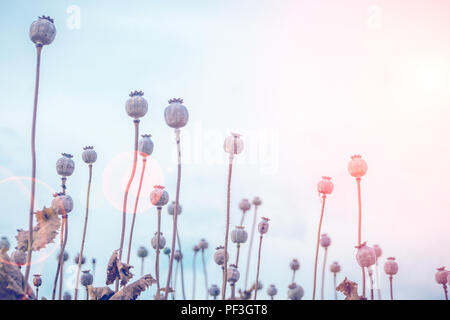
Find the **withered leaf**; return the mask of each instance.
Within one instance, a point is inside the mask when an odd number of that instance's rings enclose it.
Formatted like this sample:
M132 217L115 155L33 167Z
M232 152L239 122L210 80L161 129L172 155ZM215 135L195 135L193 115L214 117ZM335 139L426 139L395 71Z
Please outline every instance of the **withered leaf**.
M128 282L134 275L129 270L134 267L118 260L118 250L115 250L109 260L107 268L107 274L106 285L112 284L118 278L119 278L121 286L125 286Z
M110 300L136 300L142 292L146 290L150 286L157 282L149 273L138 280L128 285L123 288L118 292L111 297Z
M89 295L91 300L109 300L111 296L113 296L115 292L108 287L107 286L103 287L95 288L90 285L89 284L88 289Z
M17 300L26 298L25 292L22 290L24 281L23 276L19 268L15 265L11 263L9 257L6 252L1 252L0 255L0 300Z

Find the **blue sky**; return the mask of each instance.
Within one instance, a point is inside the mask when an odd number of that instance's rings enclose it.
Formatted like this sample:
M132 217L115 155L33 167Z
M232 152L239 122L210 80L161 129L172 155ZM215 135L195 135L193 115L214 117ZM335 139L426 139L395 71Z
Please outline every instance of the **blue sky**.
M53 16L57 30L55 42L43 50L37 126L37 176L43 183L37 187L37 200L40 207L51 203L50 188L57 189L60 183L54 167L61 152L73 153L76 164L75 174L68 179L68 192L76 201L71 217L67 249L73 258L80 245L88 169L81 159L82 146L94 145L98 153L94 173L86 253L98 260L96 286L104 285L106 260L119 245L122 196L111 197L126 177L131 161L128 153L133 144L133 125L124 108L130 90L143 90L149 102L149 113L141 120L141 133L152 133L155 144L153 173L159 171L172 198L176 183L173 131L164 124L163 111L169 98L182 97L191 114L189 124L182 131L183 172L182 176L180 232L185 252L186 293L190 298L192 281L192 248L203 236L211 243L207 254L210 283L220 283L220 270L212 260L213 249L224 241L227 159L222 147L224 137L232 130L242 133L246 151L237 157L232 180L232 227L239 221L238 201L258 195L264 200L259 213L272 219L264 244L261 278L266 287L272 283L278 286L280 298L285 298L290 277L289 261L296 256L302 265L296 279L305 289L305 298L311 298L314 247L320 204L315 185L322 175L332 175L336 188L328 203L323 230L333 239L328 262L338 260L344 269L341 275L359 281L360 271L355 262L356 212L355 184L345 169L351 154L362 153L369 163L369 171L363 182L364 218L363 233L370 244L379 243L385 251L383 257L396 256L401 269L394 282L398 299L442 299L442 289L434 281L435 268L450 264L448 253L441 249L450 245L448 234L450 204L442 181L450 178L446 165L450 159L449 140L449 6L445 1L330 1L119 1L13 1L1 3L0 35L3 40L0 55L0 191L2 196L0 235L7 235L12 242L16 228L27 228L28 195L19 184L4 178L30 176L30 134L34 81L35 50L28 36L29 24L42 14ZM133 252L142 244L148 247L156 227L155 208L148 209L148 191L140 198L144 211L138 215ZM46 262L33 266L32 273L43 272L43 295L48 297L56 266L55 252ZM72 16L67 11L73 4L80 9L80 29L67 26ZM163 214L163 235L170 236L169 215ZM146 271L153 273L154 252L150 250ZM326 297L332 299L331 276L328 272ZM382 277L383 296L387 297L388 278ZM197 297L203 296L203 282L197 283ZM135 255L132 260L139 275L139 263ZM150 298L154 292L151 288L143 297ZM129 209L135 200L130 196ZM152 188L149 181L144 190Z

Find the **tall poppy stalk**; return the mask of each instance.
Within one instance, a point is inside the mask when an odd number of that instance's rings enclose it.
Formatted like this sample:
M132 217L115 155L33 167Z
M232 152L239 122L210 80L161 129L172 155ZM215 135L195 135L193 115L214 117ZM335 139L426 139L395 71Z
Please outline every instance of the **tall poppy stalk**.
M31 186L30 199L29 220L28 243L26 263L26 268L24 278L24 290L27 286L31 268L33 229L33 222L35 193L36 167L36 147L35 143L36 137L36 123L39 89L40 71L41 53L44 45L48 45L52 43L56 34L56 29L54 25L54 21L49 17L43 16L32 23L29 32L30 39L35 44L36 50L36 64L35 85L33 109L31 132L31 149L32 163Z
M206 300L210 299L209 298L209 292L208 281L206 265L205 258L205 251L208 247L209 246L207 241L205 239L201 239L199 243L199 246L201 250L202 258L203 271L204 275L205 282L206 296Z
M87 230L88 219L89 207L90 194L92 175L92 170L93 164L97 159L97 155L95 151L92 146L86 146L82 154L82 158L84 162L88 164L89 172L87 192L85 216L83 232L80 251L80 256L83 256L85 241ZM74 296L74 300L77 300L78 296L78 291L80 275L81 267L81 259L79 259L77 269L76 280L76 284Z
M261 254L263 235L268 232L269 225L268 223L269 219L263 217L261 222L260 222L258 226L258 230L260 234L260 238L259 245L258 253L257 272L255 284L255 288L254 299L255 301L257 297L257 293L259 289L258 287L259 285L259 276L260 268Z
M258 197L253 198L254 212L252 226L250 237L249 247L248 252L246 268L246 272L244 284L244 289L247 288L248 283L248 279L250 264L252 248L255 230L256 226L257 213L258 205L259 207L262 203L261 199Z
M165 289L164 300L167 300L170 286L175 250L175 245L177 234L177 223L179 200L181 177L181 158L180 135L180 128L184 127L187 123L189 118L188 110L183 104L183 100L179 98L169 99L169 106L166 107L164 113L166 124L170 127L175 129L175 134L177 150L177 178L175 202L174 213L172 236L168 273Z
M348 164L348 170L351 176L356 178L358 197L358 246L362 245L361 244L361 234L362 215L361 192L361 177L365 175L368 169L366 161L362 159L361 155L353 155L350 162ZM363 293L363 297L367 296L365 293L366 285L365 272L364 268L361 268L362 272Z
M326 234L322 234L320 241L320 245L324 248L324 256L322 272L322 276L321 295L321 300L324 300L324 290L325 276L325 272L327 257L328 247L330 246L331 242L331 241L330 237Z
M312 299L315 300L316 287L317 275L317 270L318 258L321 230L325 206L326 198L327 195L332 193L334 186L332 182L330 177L323 176L321 182L320 180L317 186L318 191L322 198L322 205L321 212L318 229L317 238L315 257L314 275L313 282L313 294Z
M235 133L230 134L232 135L226 138L224 144L224 148L225 152L229 153L229 166L228 170L227 193L227 198L226 221L226 225L224 245L224 254L227 258L228 254L228 241L229 235L230 213L230 207L231 185L232 168L234 156L242 152L243 148L243 142L240 136L242 135ZM222 293L222 300L225 300L227 279L227 261L225 261L223 267Z
M119 260L122 261L122 257L124 240L125 235L126 223L127 204L128 194L135 175L137 163L138 151L138 147L139 125L140 121L139 118L143 117L147 113L148 107L148 103L143 97L144 93L141 91L134 91L129 94L130 98L127 100L125 109L128 115L133 118L135 135L134 136L134 151L132 169L125 191L124 196L122 215L122 225L119 249L118 254ZM115 284L115 292L119 291L119 278L117 278Z

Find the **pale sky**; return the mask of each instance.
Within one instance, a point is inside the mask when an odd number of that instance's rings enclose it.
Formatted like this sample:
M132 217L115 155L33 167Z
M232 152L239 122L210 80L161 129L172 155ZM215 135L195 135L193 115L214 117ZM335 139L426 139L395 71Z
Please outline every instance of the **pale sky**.
M356 183L346 170L352 154L362 154L370 167L362 182L363 204L363 240L382 246L381 267L388 256L395 256L400 270L394 279L394 296L399 299L443 299L443 289L433 280L437 267L450 266L449 201L448 191L450 152L450 2L443 0L259 1L120 1L17 1L0 3L0 102L0 195L0 236L7 236L13 245L17 228L27 229L31 165L30 142L35 65L35 49L27 34L30 25L40 14L54 17L57 33L54 43L43 49L37 127L37 208L50 205L52 191L61 185L54 166L61 152L73 153L77 168L66 184L76 206L70 216L67 250L71 255L66 278L71 278L73 256L79 251L84 214L88 169L81 159L82 146L94 145L99 155L94 170L86 255L98 259L95 286L104 286L106 263L120 240L122 194L130 168L134 134L132 120L125 114L125 103L131 90L143 90L150 109L141 122L141 133L152 133L155 147L144 184L133 247L132 265L141 273L136 251L141 244L148 247L156 228L156 208L150 208L148 195L156 181L163 183L174 200L176 177L174 131L165 125L163 112L169 98L183 97L191 118L181 134L183 161L181 199L183 210L179 223L185 258L184 266L187 298L192 295L192 247L203 237L211 244L207 252L209 282L221 285L221 271L211 258L216 246L223 244L226 202L227 156L223 151L223 140L232 130L243 134L244 152L236 157L232 180L231 227L240 221L239 200L261 196L260 216L270 217L270 228L263 241L261 277L264 299L269 283L278 286L278 298L285 299L290 278L289 261L296 257L302 265L295 279L305 290L305 299L311 299L316 232L321 207L316 186L322 175L332 176L336 188L327 203L323 229L332 239L327 265L336 260L343 266L338 277L360 282L360 270L356 262L357 218ZM32 273L43 273L42 295L49 297L56 267L55 245L48 246L49 258L32 266ZM162 230L167 239L171 236L170 218L164 209ZM333 299L332 274L327 271L325 298ZM154 253L152 249L146 261L146 273L154 274ZM380 269L383 298L388 298L388 278ZM241 249L241 284L245 276L246 245ZM196 297L204 297L203 277L199 271ZM250 279L256 278L256 245L252 262ZM165 279L167 258L162 257L162 278ZM132 209L135 193L132 189L128 209ZM151 288L141 298L151 298L155 288ZM252 218L246 217L247 230ZM232 258L236 248L231 245Z

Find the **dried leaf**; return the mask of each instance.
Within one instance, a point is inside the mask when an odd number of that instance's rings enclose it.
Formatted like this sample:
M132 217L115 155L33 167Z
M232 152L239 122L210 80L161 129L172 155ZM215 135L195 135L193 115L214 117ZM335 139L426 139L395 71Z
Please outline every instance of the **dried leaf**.
M149 273L138 280L128 285L123 288L118 292L111 297L110 300L136 300L143 291L144 291L150 286L155 283L156 283L156 281Z
M108 300L114 295L114 291L109 288L110 287L104 286L106 287L95 288L90 285L89 284L88 289L89 295L91 300Z
M58 216L53 209L44 207L42 211L37 211L36 213L37 225L33 228L32 247L32 251L37 251L45 247L47 244L52 243L56 236L61 225L61 220ZM28 251L28 230L18 229L18 233L16 237L17 243L16 250Z
M5 252L0 253L0 300L17 300L26 298L26 296L22 288L23 288L24 279L22 274L17 266L11 263L9 257Z
M112 255L108 263L107 270L107 274L106 285L109 285L115 282L115 281L119 277L121 286L125 286L128 282L134 275L129 270L134 267L118 260L118 250L115 250Z

